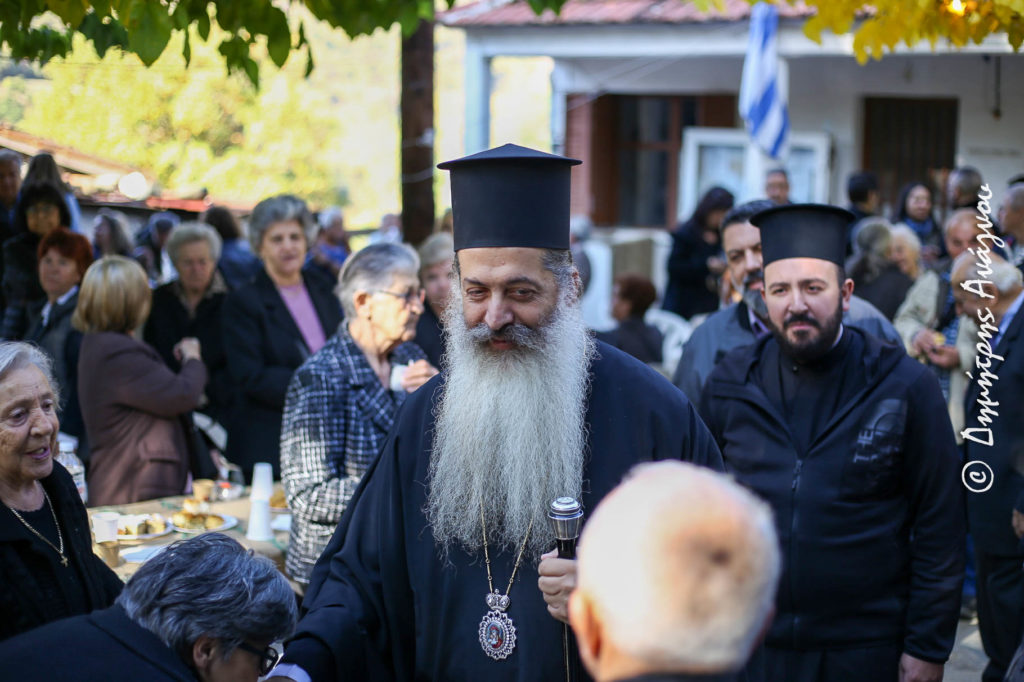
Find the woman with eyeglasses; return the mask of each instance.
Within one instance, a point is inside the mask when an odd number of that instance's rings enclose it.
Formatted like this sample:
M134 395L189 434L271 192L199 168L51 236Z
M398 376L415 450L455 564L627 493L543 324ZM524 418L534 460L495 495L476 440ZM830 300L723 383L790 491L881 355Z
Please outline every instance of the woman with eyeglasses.
M0 643L0 669L8 680L72 680L83 682L255 682L266 677L280 659L279 644L294 631L298 609L292 588L273 562L244 548L235 540L221 533L207 533L172 544L140 566L112 606L84 615L63 619Z
M406 397L437 373L420 348L411 342L415 336L417 322L424 309L424 293L418 280L419 260L414 250L403 244L383 243L367 247L348 258L340 273L338 292L347 319L322 349L298 368L288 388L282 425L281 454L282 481L293 518L285 569L296 582L306 585L315 562L330 539L361 478L383 445L397 410Z
M238 402L227 419L228 435L226 458L242 468L247 480L251 479L253 465L259 461L273 464L275 478L280 477L279 448L281 419L286 389L295 369L320 349L342 321L341 307L333 293L334 282L313 269L303 267L316 228L312 216L303 200L290 195L281 195L262 200L254 209L250 219L249 231L253 246L263 266L250 283L228 294L222 309L222 331L228 371L232 383L239 388Z

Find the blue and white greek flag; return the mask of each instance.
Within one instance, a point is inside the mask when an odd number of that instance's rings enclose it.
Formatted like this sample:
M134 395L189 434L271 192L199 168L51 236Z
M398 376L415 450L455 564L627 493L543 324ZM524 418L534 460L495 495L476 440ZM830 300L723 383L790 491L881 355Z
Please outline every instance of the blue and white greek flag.
M780 82L777 49L778 14L776 7L763 1L752 8L747 52L744 63L739 100L739 112L753 141L767 154L773 158L778 159L785 154L789 124L785 88Z

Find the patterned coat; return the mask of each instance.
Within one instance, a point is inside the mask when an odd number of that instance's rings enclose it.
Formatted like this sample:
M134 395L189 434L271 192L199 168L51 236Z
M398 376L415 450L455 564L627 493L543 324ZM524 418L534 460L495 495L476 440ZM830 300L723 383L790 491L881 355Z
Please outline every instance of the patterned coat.
M296 370L287 390L281 433L281 470L285 492L293 517L286 570L293 579L305 585L317 559L330 539L363 474L377 455L393 423L395 413L407 394L388 390L381 384L362 351L343 324L323 347ZM427 358L424 352L412 342L397 346L389 358L393 366Z

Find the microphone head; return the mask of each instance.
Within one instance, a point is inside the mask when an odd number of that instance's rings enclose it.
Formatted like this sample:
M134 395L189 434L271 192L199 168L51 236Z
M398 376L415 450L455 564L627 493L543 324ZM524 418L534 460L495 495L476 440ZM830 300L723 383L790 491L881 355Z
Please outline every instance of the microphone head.
M579 537L583 514L581 504L575 499L571 497L559 497L551 503L548 514L555 536L557 540L574 540Z

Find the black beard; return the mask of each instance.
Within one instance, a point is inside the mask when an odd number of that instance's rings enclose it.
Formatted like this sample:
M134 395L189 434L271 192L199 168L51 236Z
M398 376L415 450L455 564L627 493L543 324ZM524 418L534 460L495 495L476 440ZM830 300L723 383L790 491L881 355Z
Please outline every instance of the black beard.
M783 353L800 364L808 364L824 356L833 346L837 338L842 320L842 304L841 299L833 315L826 319L823 323L819 323L809 315L793 315L786 319L782 329L777 328L774 324L771 325L772 333ZM800 341L790 341L785 332L785 328L796 322L806 322L818 329L818 334L812 338Z

